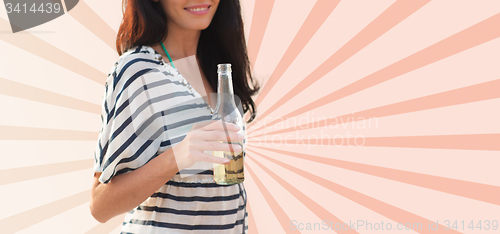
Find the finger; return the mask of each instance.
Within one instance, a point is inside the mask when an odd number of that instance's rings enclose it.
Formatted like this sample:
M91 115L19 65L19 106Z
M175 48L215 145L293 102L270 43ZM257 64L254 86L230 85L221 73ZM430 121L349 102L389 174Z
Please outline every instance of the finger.
M211 120L208 120L199 122L193 124L192 130L200 129L217 121Z
M217 157L210 154L199 152L193 153L193 158L197 161L202 161L219 164L227 164L231 161L229 159L225 158Z
M234 142L243 141L244 137L244 135L236 132L225 132L221 130L214 130L210 131L200 131L196 133L196 134L198 138L203 140L220 141Z
M201 143L199 146L201 150L220 151L236 153L236 154L241 152L242 150L242 146L239 144L234 143L236 144L225 143L214 141L204 141L204 143Z
M201 129L206 131L217 130L232 131L236 132L240 130L240 127L237 125L232 123L221 121L223 120L217 120L219 121L215 121L201 128Z

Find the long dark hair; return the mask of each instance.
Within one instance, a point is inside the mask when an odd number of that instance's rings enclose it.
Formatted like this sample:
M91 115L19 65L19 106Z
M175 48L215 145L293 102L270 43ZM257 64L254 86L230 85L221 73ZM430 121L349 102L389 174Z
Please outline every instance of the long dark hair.
M250 117L248 122L250 122L255 118L256 112L255 104L251 97L260 89L258 85L252 76L246 46L243 23L241 15L241 8L239 0L221 0L210 25L206 29L201 31L197 49L197 56L203 73L210 84L213 90L217 90L218 79L217 74L217 64L224 63L232 63L233 86L235 95L240 98L244 113L250 110ZM123 0L123 19L119 29L116 41L116 48L120 56L127 50L136 46L145 45L157 45L167 37L167 26L166 15L164 12L160 1L155 2L150 0Z

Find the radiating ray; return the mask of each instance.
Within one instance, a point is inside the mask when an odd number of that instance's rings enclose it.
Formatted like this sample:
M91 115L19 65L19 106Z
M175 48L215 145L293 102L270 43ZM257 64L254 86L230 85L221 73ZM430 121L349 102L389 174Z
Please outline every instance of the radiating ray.
M413 172L388 168L353 162L323 157L307 154L298 153L289 151L279 150L269 147L262 147L254 146L254 147L297 158L332 166L362 173L404 183L451 194L468 198L493 204L500 205L500 187L496 186L472 182L437 176Z
M10 126L0 125L0 140L60 140L83 141L96 141L98 138L98 132L93 132L70 130L51 129L43 128L38 128L15 126Z
M7 184L21 182L23 181L41 178L49 176L61 174L75 171L92 168L94 161L93 159L87 159L83 160L74 161L58 163L43 165L32 166L19 168L0 170L0 186Z
M328 220L334 223L346 223L324 208L324 207L313 200L292 185L276 174L257 160L254 158L252 158L254 163L256 164L268 174L284 188L298 200L303 204L317 216L322 220ZM359 233L354 230L349 229L347 230L337 230L337 233Z
M0 220L0 227L2 227L2 233L7 234L14 233L46 220L64 212L71 209L83 204L89 201L90 195L90 190L82 192L56 201L55 201L32 209Z
M101 114L101 107L98 105L74 98L70 97L46 90L13 81L6 79L0 77L0 94L24 99L63 107L97 114Z
M317 128L333 125L337 124L339 119L344 123L352 122L362 119L376 118L425 110L450 106L498 98L500 98L500 79L460 88L426 96L391 104L336 117L309 123L303 124L289 128L261 134L253 136L254 137L277 134L298 130Z
M272 195L267 189L254 172L248 164L245 164L245 169L250 175L253 179L266 201L272 210L274 214L279 221L281 226L282 226L283 230L287 230L287 233L300 233L300 231L298 230L292 230L288 228L289 223L291 219L288 216L283 209Z
M258 234L257 226L254 218L253 213L251 209L250 201L247 201L246 210L247 208L248 216L248 224L249 228L248 230L249 234Z
M312 9L289 46L270 77L266 82L264 86L256 100L256 105L259 105L264 98L282 76L313 36L337 6L340 0L318 0Z
M390 147L426 148L445 149L481 150L489 150L500 151L500 134L467 134L465 135L442 135L420 136L408 136L386 137L376 137L364 138L367 139L365 146Z
M113 218L105 223L102 223L97 225L85 233L86 234L105 234L109 233L119 226L121 226L124 220L125 216L125 214L123 214Z
M420 0L412 1L398 0L389 7L349 41L309 75L305 78L290 91L282 97L258 118L263 118L269 114L273 110L280 106L314 83L365 47L405 19L430 1L431 0ZM284 68L279 70L281 64L279 64L271 76L269 80L260 92L256 102L257 106L280 78L295 58L289 63L283 63ZM284 61L288 62L288 59Z
M12 45L22 49L39 57L65 68L100 84L104 84L107 75L91 66L87 64L55 46L48 43L26 31L22 33L12 33L0 34L0 39ZM10 27L8 21L0 18L0 28L6 29ZM20 63L24 62L28 63L31 61L25 60L19 60Z
M430 223L434 223L434 222L423 217L414 214L371 197L333 182L321 177L274 159L263 155L254 151L248 150L255 154L268 160L288 170L297 174L342 196L367 208L386 217L399 223L421 223L425 228ZM439 224L439 231L445 233L461 233L452 229L445 231L445 227ZM420 233L435 233L435 231L424 228L421 230L412 230Z
M355 146L392 147L415 148L451 149L470 150L487 150L500 151L500 134L467 134L463 135L444 135L410 136L378 137L366 137L362 136L338 138L338 137L314 139L314 141L306 139L280 139L260 141L261 140L253 140L248 142L254 146L256 145L251 143L253 142L274 144L295 145L301 144L306 146L307 144L316 146L320 145L327 146Z
M117 34L100 16L96 13L83 1L79 1L76 7L74 7L70 12L69 10L69 14L90 31L115 51L116 51L116 46L115 42Z
M303 113L314 109L374 86L414 70L438 61L496 38L500 37L500 30L497 29L500 24L500 14L495 15L449 37L407 57L380 70L350 84L340 89L283 116L284 119L293 117ZM261 119L298 94L307 87L299 84L278 101L266 112L260 116ZM327 74L331 69L331 61L335 61L329 59L302 81L305 82L310 79L316 80ZM269 123L270 126L280 121L278 119ZM254 130L256 131L264 127L261 127Z
M274 4L275 0L255 0L255 4L252 18L251 27L249 33L248 45L247 47L250 64L253 69L254 65L267 27L269 20Z

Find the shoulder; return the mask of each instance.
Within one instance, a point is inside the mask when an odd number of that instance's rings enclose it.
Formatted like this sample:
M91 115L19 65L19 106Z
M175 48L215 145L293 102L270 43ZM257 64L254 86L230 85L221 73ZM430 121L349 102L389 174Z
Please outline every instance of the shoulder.
M125 68L130 66L133 64L137 63L145 65L145 64L149 63L150 65L155 64L161 64L161 56L155 52L153 48L143 45L139 45L141 46L136 46L131 48L126 51L120 56L115 64L116 68Z
M113 66L109 73L105 84L106 94L108 100L108 104L113 105L121 97L126 99L126 95L121 95L125 92L133 93L136 90L151 84L157 85L158 81L165 80L176 79L177 71L165 65L161 55L156 52L151 46L136 46L129 49L121 55Z
M158 53L150 46L140 45L141 46L136 46L129 49L120 56L109 72L106 82L106 88L108 89L117 90L128 87L130 83L134 82L137 78L142 76L154 80L158 78L158 76L172 76L177 72L169 70L166 66L160 54Z
M115 88L120 82L124 81L123 78L129 78L142 73L142 74L156 70L162 66L162 62L161 58L151 47L145 46L136 46L129 49L124 53L120 56L108 74L108 78L106 82L109 86L111 82Z

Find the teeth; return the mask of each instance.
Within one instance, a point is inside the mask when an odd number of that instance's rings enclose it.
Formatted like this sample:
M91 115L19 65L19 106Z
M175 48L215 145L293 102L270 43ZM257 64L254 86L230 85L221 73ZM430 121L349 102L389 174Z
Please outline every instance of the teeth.
M202 11L208 9L208 7L204 7L206 8L193 8L187 9L190 11Z

